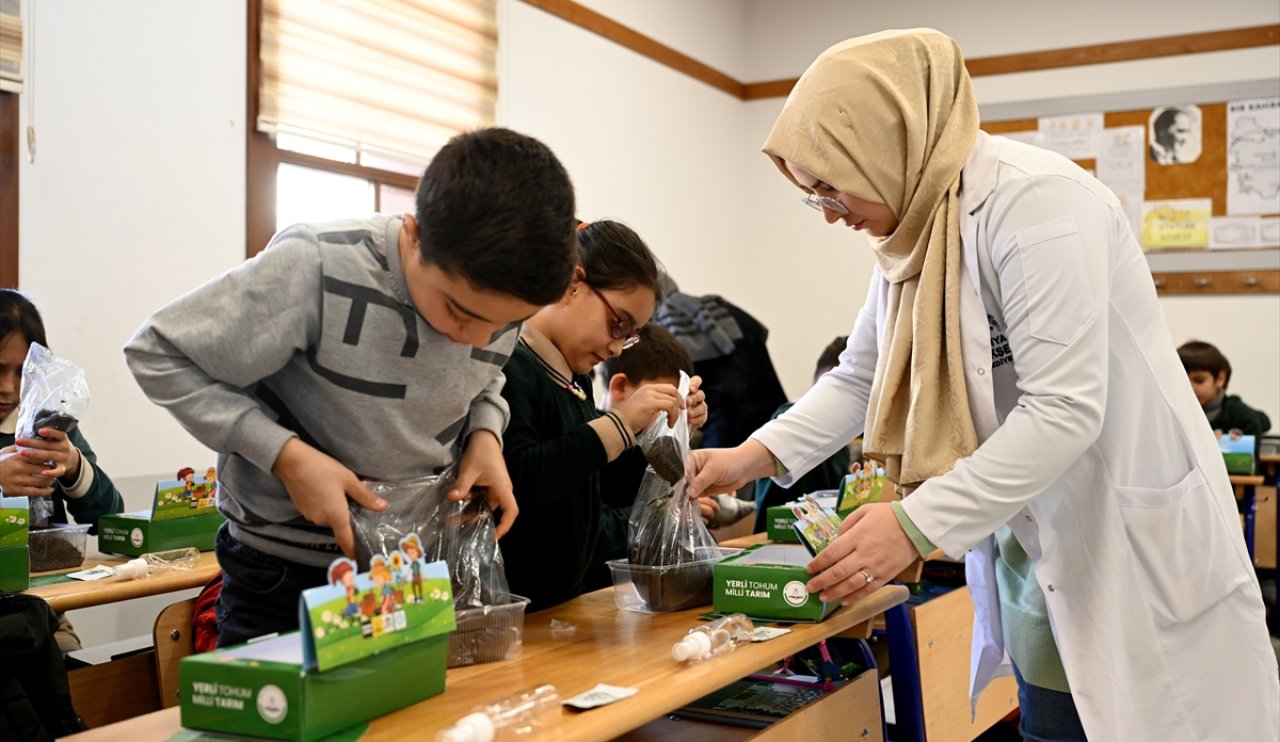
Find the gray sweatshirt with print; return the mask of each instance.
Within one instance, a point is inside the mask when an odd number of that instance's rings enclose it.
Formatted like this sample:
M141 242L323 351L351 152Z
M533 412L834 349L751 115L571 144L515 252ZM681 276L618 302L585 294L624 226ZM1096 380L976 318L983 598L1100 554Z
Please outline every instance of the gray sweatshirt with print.
M219 453L219 505L235 538L258 550L299 563L324 567L339 553L330 529L312 524L301 516L271 469L283 445L294 436L335 458L364 479L398 481L429 474L453 461L458 440L481 428L501 436L510 413L500 393L504 380L502 369L518 341L518 324L501 328L483 350L453 342L430 327L410 302L398 249L401 217L380 215L364 220L295 225L277 234L265 251L154 313L124 348L128 365L147 397L166 408L199 441Z

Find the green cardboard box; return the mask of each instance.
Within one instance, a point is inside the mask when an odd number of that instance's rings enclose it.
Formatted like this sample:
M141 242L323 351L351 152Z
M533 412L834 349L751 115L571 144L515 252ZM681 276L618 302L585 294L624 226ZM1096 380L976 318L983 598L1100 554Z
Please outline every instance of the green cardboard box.
M344 729L443 692L449 638L447 632L324 671L304 670L301 633L294 632L269 639L183 658L180 668L181 720L183 727L237 735L303 742L321 739Z
M838 606L838 602L823 603L816 594L808 593L806 585L810 577L804 567L813 557L800 545L765 544L750 547L717 563L714 569L713 602L715 611L722 613L742 612L750 617L775 621L819 622Z
M29 588L30 566L28 541L29 537L29 502L27 497L0 497L0 589L15 592Z
M0 589L12 592L19 592L27 589L30 585L29 548L25 545L14 547L0 548Z
M795 501L767 508L766 513L767 536L770 541L785 543L799 543L799 539L792 527L797 520L792 510ZM836 507L837 497L837 490L820 490L810 494L822 505L834 511Z
M172 549L190 547L203 551L213 550L216 533L226 518L216 511L195 516L165 520L152 520L150 510L100 516L98 524L98 547L100 551L132 556Z

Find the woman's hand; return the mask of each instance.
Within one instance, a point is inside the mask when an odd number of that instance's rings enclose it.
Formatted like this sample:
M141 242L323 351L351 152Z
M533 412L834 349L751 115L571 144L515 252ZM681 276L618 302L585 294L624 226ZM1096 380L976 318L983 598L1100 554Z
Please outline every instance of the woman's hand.
M808 573L815 575L807 584L809 592L820 592L823 602L839 600L844 606L869 594L894 578L920 556L898 522L890 503L869 503L859 507L842 522L839 535L807 565Z
M666 413L669 426L674 426L679 414L684 405L675 386L668 384L649 383L641 386L623 401L612 408L635 434L640 434L661 413Z
M496 525L495 536L500 539L512 526L519 510L513 492L513 488L498 439L490 430L476 430L470 436L460 464L454 489L447 496L453 500L461 500L469 496L472 488L486 488L486 495L491 507L502 511L501 519Z
M690 497L708 496L723 493L735 493L742 485L761 477L772 475L775 470L772 455L764 445L755 439L749 439L738 447L727 449L699 449L691 453L686 464L686 474L690 483L688 491Z

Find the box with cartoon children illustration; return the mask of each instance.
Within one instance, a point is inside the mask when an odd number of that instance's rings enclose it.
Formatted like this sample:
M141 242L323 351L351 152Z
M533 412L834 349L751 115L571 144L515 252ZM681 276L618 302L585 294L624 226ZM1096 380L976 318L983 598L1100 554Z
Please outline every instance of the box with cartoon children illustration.
M300 742L322 738L443 691L450 632L456 627L451 585L446 562L425 563L416 535L409 535L390 556L374 556L368 572L359 572L354 561L343 557L330 564L328 585L304 591L300 605L300 631L182 659L180 686L182 725L194 729Z
M217 531L225 519L217 509L218 482L215 467L208 467L201 476L191 466L178 469L176 479L159 481L156 485L152 508L145 510L101 516L98 526L98 546L101 551L132 556L174 548L193 547L203 551L212 550Z

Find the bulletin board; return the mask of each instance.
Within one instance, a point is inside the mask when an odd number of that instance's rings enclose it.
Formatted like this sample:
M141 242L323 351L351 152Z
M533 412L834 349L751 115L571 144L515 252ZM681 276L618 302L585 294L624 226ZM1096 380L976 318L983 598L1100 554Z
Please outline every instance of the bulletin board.
M1145 157L1145 201L1206 198L1212 201L1212 216L1228 216L1228 129L1227 102L1196 103L1201 113L1201 149L1199 157L1193 162L1178 164L1159 164L1151 157ZM1280 270L1261 268L1243 271L1199 270L1193 269L1153 273L1160 293L1280 293ZM1151 147L1149 123L1156 107L1103 113L1104 127L1141 126L1145 132L1144 149ZM1038 117L984 122L981 128L991 134L1000 134L1036 131L1039 127ZM1277 255L1261 262L1280 264L1280 249L1268 248L1251 252ZM1095 159L1075 159L1076 164L1093 172L1098 164ZM1186 249L1178 252L1208 255L1221 251L1204 249ZM1195 266L1194 256L1188 255L1191 265ZM1262 216L1278 216L1271 212Z

